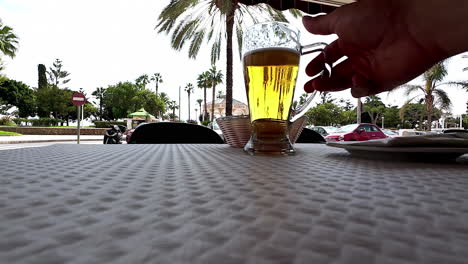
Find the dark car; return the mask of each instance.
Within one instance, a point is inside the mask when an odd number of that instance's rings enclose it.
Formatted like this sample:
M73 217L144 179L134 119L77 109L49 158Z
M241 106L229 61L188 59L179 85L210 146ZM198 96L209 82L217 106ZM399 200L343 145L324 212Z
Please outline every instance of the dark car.
M339 130L338 129L338 128L330 126L316 126L314 127L310 127L310 129L318 133L324 137L330 134L332 134Z
M148 122L143 122L139 124L134 128L126 130L124 134L125 135L125 139L128 145L129 142L130 144L131 136L137 127L138 127L143 124L145 124Z
M327 141L363 141L375 139L382 139L387 137L376 125L363 123L361 124L353 124L340 127L336 133L326 136L325 139Z

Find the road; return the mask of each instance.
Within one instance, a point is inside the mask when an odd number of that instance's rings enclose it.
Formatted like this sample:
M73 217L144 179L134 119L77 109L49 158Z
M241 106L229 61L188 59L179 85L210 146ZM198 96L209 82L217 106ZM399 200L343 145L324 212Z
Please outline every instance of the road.
M64 141L62 142L50 142L32 143L28 143L8 144L0 144L0 151L5 150L14 149L25 148L38 147L42 147L51 145L56 144L76 144L76 142L70 141ZM80 144L102 144L102 141L81 141Z

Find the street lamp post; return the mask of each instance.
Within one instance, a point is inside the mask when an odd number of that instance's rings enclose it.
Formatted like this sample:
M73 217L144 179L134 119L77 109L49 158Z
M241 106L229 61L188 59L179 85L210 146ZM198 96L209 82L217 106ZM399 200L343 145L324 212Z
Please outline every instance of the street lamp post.
M384 129L384 116L382 114L382 129Z

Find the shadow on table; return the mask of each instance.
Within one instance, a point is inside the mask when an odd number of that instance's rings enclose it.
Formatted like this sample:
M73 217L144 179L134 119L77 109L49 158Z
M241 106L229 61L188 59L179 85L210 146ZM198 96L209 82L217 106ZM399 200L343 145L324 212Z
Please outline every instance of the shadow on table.
M158 123L150 123L141 125L135 129L131 137L129 144L223 144L224 142L222 138L214 131L206 127L198 125L185 123L165 122Z
M390 164L408 163L419 164L446 164L461 165L468 166L468 154L461 156L457 158L440 156L439 157L429 156L412 156L404 155L400 156L393 153L375 153L369 154L369 152L355 153L350 153L345 151L338 153L330 153L326 154L327 158L331 158L336 160L345 161L357 162L362 161L378 161Z

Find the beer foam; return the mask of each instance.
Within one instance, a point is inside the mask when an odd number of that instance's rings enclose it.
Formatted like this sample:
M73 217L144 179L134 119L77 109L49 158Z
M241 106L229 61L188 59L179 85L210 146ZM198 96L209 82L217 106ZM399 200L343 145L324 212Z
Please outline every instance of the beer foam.
M300 52L298 50L286 47L268 47L266 48L262 48L249 51L244 54L243 57L247 56L253 53L269 51L278 51L276 50L287 51L293 53L295 53L300 56Z

